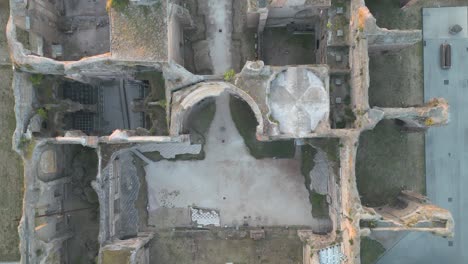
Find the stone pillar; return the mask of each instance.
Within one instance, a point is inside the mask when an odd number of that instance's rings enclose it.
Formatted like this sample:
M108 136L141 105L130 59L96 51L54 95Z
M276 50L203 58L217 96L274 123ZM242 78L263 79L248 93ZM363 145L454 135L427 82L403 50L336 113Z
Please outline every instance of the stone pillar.
M263 34L263 32L265 28L268 17L268 14L269 12L267 8L260 8L262 9L258 9L259 14L258 29L258 34Z

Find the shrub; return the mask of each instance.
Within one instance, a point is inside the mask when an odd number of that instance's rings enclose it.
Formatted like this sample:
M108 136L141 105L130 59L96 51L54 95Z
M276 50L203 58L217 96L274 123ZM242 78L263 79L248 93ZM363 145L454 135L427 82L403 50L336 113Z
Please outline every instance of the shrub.
M24 155L27 159L31 158L33 152L35 147L35 141L28 138L22 135L19 141L18 148L22 150Z
M229 70L224 73L224 80L227 81L231 81L234 77L236 73L234 73L236 72L232 69Z
M43 79L43 75L41 74L33 74L30 76L30 80L33 86L35 86L40 85Z
M348 107L346 108L345 109L345 117L348 122L354 122L356 119L356 117L352 109Z
M37 111L37 113L42 119L47 120L48 118L48 114L47 110L43 108L39 108Z
M369 223L368 227L369 225L369 228L373 229L371 228L376 228L377 226L377 221L373 220L372 219Z
M167 105L167 101L163 99L164 100L161 100L157 101L157 105L158 105L165 109Z

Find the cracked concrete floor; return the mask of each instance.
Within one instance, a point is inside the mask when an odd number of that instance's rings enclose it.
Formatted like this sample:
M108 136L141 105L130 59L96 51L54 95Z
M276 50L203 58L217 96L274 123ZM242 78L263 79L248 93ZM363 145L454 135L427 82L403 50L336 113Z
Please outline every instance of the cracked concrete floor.
M206 155L205 160L180 161L174 162L165 160L151 163L145 167L148 186L148 198L149 224L158 227L164 227L157 220L159 214L178 214L172 218L178 220L173 225L185 225L189 223L187 214L182 212L189 206L194 205L201 207L220 209L221 225L235 226L242 225L246 222L251 226L265 226L286 225L311 226L314 222L311 213L311 205L309 201L309 195L305 187L304 178L300 173L300 159L263 159L257 160L250 155L232 120L229 105L229 94L224 94L216 98L216 113L209 130L205 147ZM180 218L186 217L186 221Z

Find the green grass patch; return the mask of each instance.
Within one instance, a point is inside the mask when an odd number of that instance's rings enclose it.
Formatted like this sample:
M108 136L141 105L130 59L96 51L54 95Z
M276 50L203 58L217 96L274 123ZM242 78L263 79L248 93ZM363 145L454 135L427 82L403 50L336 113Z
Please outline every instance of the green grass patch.
M55 77L48 75L36 74L34 74L30 76L30 80L35 90L38 99L40 103L40 104L44 104L49 103L54 99L54 87L56 87L59 82Z
M41 84L44 76L41 74L33 74L30 76L30 80L33 86L37 86Z
M44 108L40 108L36 110L37 115L39 115L43 120L47 120L48 118L48 111Z
M345 120L350 123L353 123L356 119L356 117L353 111L350 107L346 107L345 110Z
M118 11L121 11L127 7L129 3L129 0L107 0L106 7L106 8L108 11L112 8Z
M150 88L150 97L152 101L166 100L165 91L165 83L162 72L154 71L144 71L142 72L138 72L136 75L136 79L141 80L145 80L149 82Z
M151 135L168 135L168 126L166 116L166 109L164 108L160 105L159 105L146 113L150 116L151 126L149 131Z
M297 47L297 48L306 49L314 49L315 42L314 39L314 35L310 34L292 34L294 33L288 31L285 27L281 28L272 28L268 30L270 30L272 35L272 39L274 39L280 41L285 42L284 44L288 45L292 48Z
M360 252L361 260L361 264L375 264L378 259L385 251L385 248L378 242L367 237L362 237L361 239Z
M318 193L314 191L313 190L310 194L310 199L312 206L312 216L315 218L325 218L329 216L329 207L327 202L326 195L323 195Z
M340 161L339 154L340 143L338 138L313 138L315 139L310 139L308 140L309 144L313 145L313 146L317 147L326 152L328 160L330 161L338 164Z
M396 121L392 120L382 120L372 131L367 131L361 134L359 147L357 152L356 165L356 175L357 185L363 205L374 207L382 206L386 204L394 204L396 198L402 189L409 189L424 193L425 187L424 133L409 133L397 125Z
M32 156L34 149L36 145L35 141L27 138L25 137L21 137L20 140L18 148L22 149L24 156L26 159L30 159Z
M287 43L290 45L303 48L304 49L313 49L314 40L314 36L310 34L293 34L289 33L290 35L291 36L287 39Z
M423 7L433 7L456 6L463 6L467 4L466 0L420 0L413 5L403 10L400 7L400 1L394 0L366 0L366 5L374 16L376 17L378 26L393 29L422 29L422 17L421 12Z
M277 157L275 158L293 158L295 153L294 140L277 141L271 142L261 142L256 139L256 131L257 121L248 104L242 100L231 96L230 99L230 108L232 117L237 129L242 137L251 155L257 159Z

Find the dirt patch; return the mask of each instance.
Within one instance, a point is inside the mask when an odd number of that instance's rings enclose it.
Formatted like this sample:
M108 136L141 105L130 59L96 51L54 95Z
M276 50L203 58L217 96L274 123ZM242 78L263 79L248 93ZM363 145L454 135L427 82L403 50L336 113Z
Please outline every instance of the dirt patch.
M266 28L263 37L263 51L264 57L263 59L266 65L273 65L277 66L290 65L313 64L315 63L315 39L313 34L293 34L293 32L289 32L286 28Z
M168 135L168 126L167 115L166 111L167 103L165 91L165 82L161 72L153 71L146 71L137 73L136 78L144 82L145 83L149 84L149 93L145 99L145 104L157 102L157 106L148 109L148 110L145 114L146 121L149 125L147 127L152 135Z
M151 243L150 252L150 263L164 263L168 264L177 263L208 264L231 263L246 263L295 264L302 263L302 244L297 235L297 231L292 229L265 229L265 239L255 241L249 238L248 230L226 230L192 231L158 232Z
M357 185L361 198L363 204L367 206L381 206L385 204L390 203L396 198L401 189L409 189L425 194L425 166L424 143L424 132L409 132L405 131L393 120L384 120L377 125L374 130L368 131L361 134L359 147L357 153L356 173Z
M70 263L93 263L98 254L99 246L98 240L99 226L99 207L97 195L91 186L91 181L94 180L97 174L98 159L94 149L73 146L70 152L73 153L73 160L70 167L71 185L67 192L67 198L63 204L68 221L68 227L74 232L74 236L67 241L67 250Z
M168 58L167 35L166 29L167 27L167 10L165 1L161 1L149 6L137 5L129 5L124 7L118 11L111 9L111 26L112 30L111 39L111 47L112 55L117 58L124 59L149 60L156 61L164 61Z

